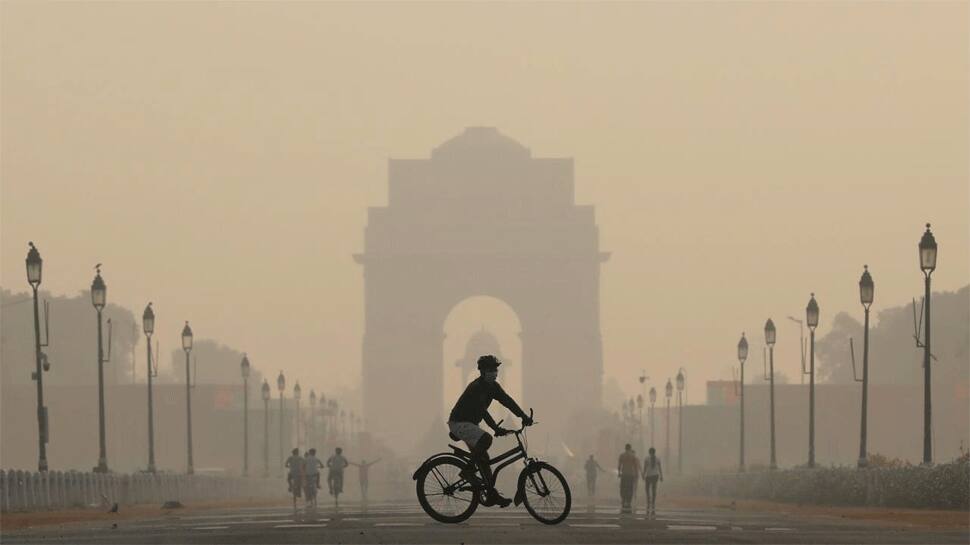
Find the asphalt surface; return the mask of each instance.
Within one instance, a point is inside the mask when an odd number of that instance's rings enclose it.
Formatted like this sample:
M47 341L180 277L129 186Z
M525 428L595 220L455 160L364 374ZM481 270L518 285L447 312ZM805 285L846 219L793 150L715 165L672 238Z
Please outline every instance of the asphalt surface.
M492 543L753 543L849 543L970 544L970 529L892 528L881 524L826 517L795 517L787 514L738 512L722 509L685 510L659 509L655 518L648 519L642 514L620 516L615 508L575 505L567 520L556 526L547 526L534 521L523 508L480 508L468 522L455 525L440 524L430 519L415 502L380 503L364 508L359 504L346 506L337 511L331 506L323 506L311 511L283 507L234 509L180 515L177 510L152 518L111 522L84 523L0 533L0 542L7 544L78 543L123 544L188 543L194 544L373 543L447 543L451 544Z

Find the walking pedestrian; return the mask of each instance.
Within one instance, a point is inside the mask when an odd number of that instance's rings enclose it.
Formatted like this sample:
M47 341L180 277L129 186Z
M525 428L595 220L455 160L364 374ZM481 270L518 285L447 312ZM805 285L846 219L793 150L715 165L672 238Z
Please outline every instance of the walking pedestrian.
M598 472L605 472L605 471L594 458L593 454L591 454L585 463L585 467L588 495L590 498L595 497L596 482L598 474Z
M617 470L620 481L621 513L631 513L631 505L634 488L638 480L640 468L639 461L636 457L630 444L626 444L624 452L619 456Z
M663 473L660 459L656 455L655 449L651 447L647 458L645 458L643 468L643 473L645 481L645 493L647 504L647 516L656 516L656 497L658 481L663 482Z

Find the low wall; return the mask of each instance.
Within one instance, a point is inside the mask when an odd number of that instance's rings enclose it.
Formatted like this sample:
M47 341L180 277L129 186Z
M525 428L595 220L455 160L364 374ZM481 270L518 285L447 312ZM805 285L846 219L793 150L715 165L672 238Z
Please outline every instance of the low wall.
M930 467L918 466L859 469L850 467L806 468L738 473L708 473L673 478L668 484L670 494L697 495L831 505L887 506L892 507L954 509L967 510L970 506L970 462L960 461Z
M114 474L51 471L42 473L14 470L0 471L0 512L29 511L101 505L105 502L112 504L162 503L169 500L187 502L247 499L257 497L286 497L278 479L249 478L158 473Z

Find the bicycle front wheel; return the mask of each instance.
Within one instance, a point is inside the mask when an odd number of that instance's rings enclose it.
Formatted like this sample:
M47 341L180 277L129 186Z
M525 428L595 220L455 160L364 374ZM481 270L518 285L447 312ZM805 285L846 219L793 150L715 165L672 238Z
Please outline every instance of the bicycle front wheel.
M544 524L555 525L565 520L571 510L571 491L565 478L556 468L545 462L536 462L525 468L520 474L517 487L525 493L523 499L527 511L536 519Z
M457 459L449 458L439 458L429 463L418 475L416 481L416 491L419 502L424 511L435 520L445 523L459 523L469 518L477 508L479 501L478 493L459 474L463 467L463 463Z

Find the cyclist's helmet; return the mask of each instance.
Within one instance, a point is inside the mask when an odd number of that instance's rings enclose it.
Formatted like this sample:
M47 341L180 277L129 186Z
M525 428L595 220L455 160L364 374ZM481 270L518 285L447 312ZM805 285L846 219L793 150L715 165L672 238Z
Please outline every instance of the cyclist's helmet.
M493 355L482 355L477 361L477 366L479 370L494 370L498 368L498 366L502 364L500 360Z

